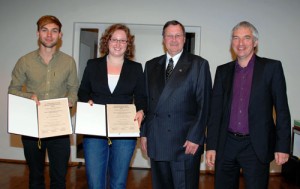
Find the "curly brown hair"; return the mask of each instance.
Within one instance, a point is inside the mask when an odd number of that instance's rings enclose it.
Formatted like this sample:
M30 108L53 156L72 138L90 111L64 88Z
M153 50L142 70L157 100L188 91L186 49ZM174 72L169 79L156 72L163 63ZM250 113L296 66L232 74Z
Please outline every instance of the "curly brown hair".
M135 37L130 32L130 30L126 25L122 24L113 24L105 30L105 31L102 35L100 41L100 52L101 56L105 56L106 55L109 53L108 43L111 38L111 37L116 30L121 30L125 32L127 37L127 48L125 53L125 57L132 60L134 58L135 54L135 46L134 41Z

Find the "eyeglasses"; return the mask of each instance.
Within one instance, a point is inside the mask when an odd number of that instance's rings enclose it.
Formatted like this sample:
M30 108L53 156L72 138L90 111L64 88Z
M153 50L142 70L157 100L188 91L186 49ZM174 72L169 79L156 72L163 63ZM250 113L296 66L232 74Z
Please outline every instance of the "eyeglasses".
M179 39L183 37L185 35L181 34L177 34L173 35L169 34L167 34L163 36L165 37L165 38L170 40L176 38L174 39Z
M110 38L111 43L114 43L115 44L119 42L121 44L127 44L128 40L122 39L118 40L120 39Z

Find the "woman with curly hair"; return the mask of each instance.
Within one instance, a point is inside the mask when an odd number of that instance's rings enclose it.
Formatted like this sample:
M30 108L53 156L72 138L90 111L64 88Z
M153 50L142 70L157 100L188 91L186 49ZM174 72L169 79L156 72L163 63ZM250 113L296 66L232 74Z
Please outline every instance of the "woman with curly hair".
M100 49L101 57L89 60L85 69L78 94L79 100L83 102L87 102L91 105L96 104L135 104L137 111L135 118L140 125L144 116L144 112L146 107L146 99L143 74L143 69L141 64L133 61L135 48L134 41L134 37L127 26L123 24L114 24L107 28L100 39ZM113 138L85 135L83 143L86 171L89 189L105 189L109 187L111 189L126 189L126 182L130 163L136 144L136 138Z

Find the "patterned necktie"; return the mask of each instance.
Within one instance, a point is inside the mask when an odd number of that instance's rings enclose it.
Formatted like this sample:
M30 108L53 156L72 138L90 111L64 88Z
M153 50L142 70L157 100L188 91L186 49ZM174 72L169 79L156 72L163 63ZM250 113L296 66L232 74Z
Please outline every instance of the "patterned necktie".
M168 80L173 70L173 59L171 58L170 57L169 61L166 71L166 80Z

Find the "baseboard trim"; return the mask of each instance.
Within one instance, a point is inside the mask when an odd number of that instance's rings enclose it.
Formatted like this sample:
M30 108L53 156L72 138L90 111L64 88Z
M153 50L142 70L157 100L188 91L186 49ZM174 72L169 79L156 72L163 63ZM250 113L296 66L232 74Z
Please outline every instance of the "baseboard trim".
M26 164L26 161L24 160L18 160L4 159L0 159L0 162L7 163L24 164ZM84 163L80 162L70 162L69 161L68 166L73 167L77 166L79 168L82 166L84 166ZM212 174L212 175L214 174L214 170L200 170L200 174ZM130 169L135 170L150 170L150 168L134 167L130 167ZM270 172L270 176L280 176L281 174L281 172ZM50 163L46 162L46 166L47 165ZM241 173L242 175L242 172Z

